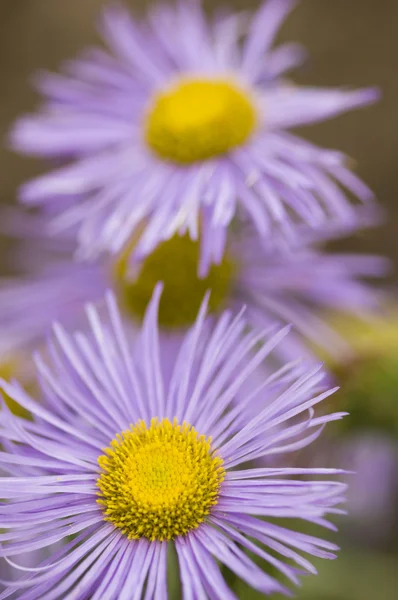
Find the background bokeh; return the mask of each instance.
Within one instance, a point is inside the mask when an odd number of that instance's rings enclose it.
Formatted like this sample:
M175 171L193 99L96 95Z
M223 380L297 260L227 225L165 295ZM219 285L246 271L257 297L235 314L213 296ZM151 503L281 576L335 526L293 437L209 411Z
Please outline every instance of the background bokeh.
M353 248L386 254L398 263L398 38L396 34L398 21L398 0L304 0L281 29L280 40L299 40L308 48L309 58L304 67L294 75L295 81L306 84L356 86L378 85L383 91L383 100L374 107L350 113L325 123L308 128L303 133L311 140L324 146L338 148L354 158L358 173L374 190L387 215L384 225L376 230L367 232L348 245ZM29 83L32 74L37 68L56 69L62 60L75 56L81 48L97 40L94 24L103 0L0 0L0 74L1 78L0 111L0 134L3 142L0 148L0 203L14 202L18 184L43 169L39 162L14 155L7 148L6 134L11 123L18 114L34 109L38 99ZM348 521L343 525L339 540L343 549L337 562L319 565L320 576L307 579L300 598L311 600L392 600L398 598L397 441L393 433L381 430L373 431L371 424L360 435L364 450L359 458L365 466L369 463L367 484L359 492L366 499L373 487L382 494L380 478L372 478L372 469L377 469L374 459L380 455L379 471L385 469L387 504L380 503L379 514L361 511L361 518ZM224 0L224 4L238 9L247 9L259 5L255 0ZM136 11L142 11L147 3L143 0L129 0L128 4ZM239 596L249 600L262 597L242 588ZM209 0L206 4L210 10L219 0ZM383 461L383 451L388 455L388 470ZM398 388L397 399L391 410L398 412ZM389 284L394 287L398 269ZM336 434L335 442L339 447L343 444Z

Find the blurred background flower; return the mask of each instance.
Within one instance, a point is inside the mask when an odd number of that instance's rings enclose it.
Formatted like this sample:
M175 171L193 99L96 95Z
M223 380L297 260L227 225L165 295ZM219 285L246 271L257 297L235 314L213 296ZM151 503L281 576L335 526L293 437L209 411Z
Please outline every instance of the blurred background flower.
M281 364L288 360L307 359L317 362L321 353L336 360L350 357L355 348L354 341L351 348L342 328L328 323L325 308L341 315L360 315L364 318L380 314L383 293L368 280L380 279L388 269L389 263L383 257L351 253L328 252L325 246L328 241L360 230L361 218L359 212L355 225L347 228L322 228L314 232L308 227L301 228L299 237L293 249L280 248L274 240L261 240L251 226L245 225L230 229L224 258L219 265L213 265L205 279L199 278L197 272L199 245L187 236L176 236L162 243L130 273L127 264L128 249L117 257L103 257L91 262L75 261L76 241L72 232L51 236L46 218L20 210L3 208L1 213L3 233L14 246L8 262L16 275L0 277L0 357L8 375L19 370L15 360L21 352L31 351L42 345L55 320L73 328L80 326L86 302L101 302L107 288L112 288L120 301L126 326L132 330L140 323L158 280L165 284L160 306L159 322L163 333L178 336L194 322L205 292L210 289L209 314L212 318L226 308L238 312L246 305L248 324L258 330L269 326L292 324L293 330L288 340L280 345L276 354Z

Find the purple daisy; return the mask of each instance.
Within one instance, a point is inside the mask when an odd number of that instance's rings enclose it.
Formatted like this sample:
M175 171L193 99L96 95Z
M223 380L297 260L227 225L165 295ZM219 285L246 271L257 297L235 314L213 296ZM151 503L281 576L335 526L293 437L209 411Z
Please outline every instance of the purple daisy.
M69 334L57 324L49 348L51 367L38 356L36 362L44 403L37 403L16 383L1 382L5 392L33 415L33 421L20 420L3 405L0 428L3 447L0 462L10 475L2 479L0 526L9 530L1 535L1 556L15 562L21 554L64 541L64 546L0 594L1 600L14 595L21 600L64 598L122 600L130 598L162 599L167 598L166 560L170 544L175 544L184 599L200 597L236 598L221 575L219 563L227 565L235 574L263 593L290 592L285 586L254 563L246 551L254 553L295 585L300 574L316 571L301 552L324 558L334 558L335 545L270 522L271 518L296 518L329 527L328 515L340 513L345 485L327 478L342 472L335 469L250 468L250 460L293 451L314 441L326 423L342 417L344 413L314 417L314 407L335 390L315 395L322 377L319 365L289 385L274 386L284 378L276 374L260 382L264 403L258 414L237 432L235 424L250 403L250 396L237 406L233 401L238 391L287 332L287 328L273 335L248 331L245 319L225 311L211 331L205 326L206 302L202 304L196 323L185 336L174 359L173 378L166 384L163 379L157 316L161 288L159 284L148 309L136 348L130 347L113 295L107 294L108 322L103 323L92 305L87 310L91 332Z
M292 250L284 250L254 235L250 225L229 234L226 252L220 265L213 265L205 279L198 278L195 272L199 251L198 244L185 237L177 236L161 244L131 274L128 268L124 254L115 261L74 262L75 239L72 235L53 238L46 232L46 222L43 218L13 213L3 216L4 227L23 240L19 254L14 252L14 265L24 274L0 280L0 354L11 355L28 346L34 346L43 342L55 319L69 328L81 327L84 303L101 303L107 288L113 288L120 302L126 327L136 331L143 317L157 281L163 281L165 287L160 304L159 322L164 336L172 344L194 322L205 292L211 290L208 313L214 317L227 307L237 313L245 305L247 309L247 321L257 330L278 323L282 326L291 323L294 329L286 341L278 345L277 353L282 361L303 358L310 359L315 345L326 351L329 355L341 357L350 351L349 344L328 324L323 312L351 313L365 318L379 309L381 295L362 280L367 277L378 277L385 273L388 261L380 257L354 254L330 253L322 249L321 244L344 233L341 229L337 232L330 228L315 232L311 229L301 230L300 243Z
M321 149L288 132L289 128L316 122L376 101L378 93L375 89L349 90L296 87L282 77L303 60L303 50L294 43L271 48L279 27L296 2L289 0L268 0L249 21L246 14L223 14L207 24L199 2L182 0L173 8L162 4L151 9L146 22L135 22L123 8L109 7L102 16L100 31L112 54L100 49L90 49L78 60L67 63L64 75L42 74L36 80L45 100L41 113L19 119L10 137L14 148L25 153L73 162L24 185L20 194L24 203L55 206L58 214L53 223L54 232L77 224L81 253L86 259L106 249L117 254L133 235L141 236L132 257L140 260L160 243L176 234L188 234L195 240L201 237L200 272L206 274L210 264L222 260L227 228L236 213L251 218L260 236L267 236L275 223L290 237L294 236L295 224L300 221L315 226L327 220L350 221L354 216L343 187L364 203L372 198L371 192L348 168L345 157L339 152Z

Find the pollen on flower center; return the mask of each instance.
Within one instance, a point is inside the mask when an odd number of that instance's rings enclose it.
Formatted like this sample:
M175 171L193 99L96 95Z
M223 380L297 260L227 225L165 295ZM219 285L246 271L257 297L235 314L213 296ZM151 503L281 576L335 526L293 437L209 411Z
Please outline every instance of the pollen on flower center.
M197 433L193 427L185 422L181 426L175 421L152 419L149 428L142 420L114 438L98 461L102 471L97 482L100 492L98 501L103 507L105 520L109 521L130 539L146 538L152 541L170 540L185 534L199 526L209 514L213 506L217 504L221 485L225 475L222 459L211 449L211 439Z
M207 290L211 291L209 302L209 312L216 312L224 307L232 285L235 267L226 253L220 264L211 266L206 278L198 278L197 273L199 257L199 244L188 236L176 236L162 243L144 260L136 277L132 279L127 275L128 249L126 254L122 256L116 266L114 273L116 288L119 292L122 305L127 313L136 318L142 319L155 287L158 281L163 281L164 288L159 307L159 324L166 328L176 328L191 325L195 320L204 296Z
M148 112L145 125L145 135L148 146L160 157L179 163L188 164L223 154L244 143L254 130L257 120L257 113L249 94L232 82L214 79L187 79L178 83L171 88L156 95Z

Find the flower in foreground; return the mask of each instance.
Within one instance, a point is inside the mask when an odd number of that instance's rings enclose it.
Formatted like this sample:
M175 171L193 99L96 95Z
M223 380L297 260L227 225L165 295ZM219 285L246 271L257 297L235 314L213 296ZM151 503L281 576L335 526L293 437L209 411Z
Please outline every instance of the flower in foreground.
M141 323L157 282L163 281L164 287L159 310L159 323L163 334L168 333L170 338L178 337L194 323L206 290L211 290L208 309L209 317L217 317L225 308L238 312L244 304L247 308L246 318L253 329L260 330L276 322L282 325L292 323L294 330L276 349L276 354L284 361L304 357L311 360L313 346L322 347L323 351L340 359L351 353L342 328L338 335L323 317L323 311L328 308L338 314L352 314L366 318L377 313L382 295L363 280L384 275L387 265L383 257L329 252L321 247L328 241L352 232L348 228L309 230L301 229L300 238L293 251L286 251L254 235L251 227L244 227L229 234L226 252L220 264L211 266L206 278L199 278L195 270L199 253L199 245L187 236L176 236L162 243L130 273L124 253L114 260L100 260L87 263L74 261L75 238L65 233L53 239L47 232L48 223L44 218L12 212L2 213L4 226L15 241L13 268L21 273L13 278L0 279L0 352L12 355L24 348L40 345L47 335L54 320L59 320L69 328L81 328L83 305L88 302L101 304L107 288L112 288L117 295L126 328L136 330ZM358 216L357 227L367 224L364 218Z
M100 49L89 50L81 59L66 64L65 75L43 74L38 79L39 88L46 99L41 113L19 119L12 133L12 147L29 154L73 162L26 184L21 191L22 200L29 204L50 205L60 212L54 223L54 230L78 224L81 253L87 257L107 249L118 253L134 232L142 233L132 258L140 259L152 251L160 241L188 232L192 239L201 238L200 268L203 275L212 262L221 262L227 227L237 213L249 216L261 236L267 236L275 223L291 238L297 220L315 226L326 220L350 221L353 211L342 187L364 202L373 195L348 168L345 157L338 152L320 149L287 132L289 128L313 123L373 102L379 94L373 89L349 90L297 87L283 79L284 73L301 62L303 50L293 43L271 49L279 27L295 3L291 0L268 0L249 23L241 14L226 15L207 24L198 1L181 0L176 7L154 6L145 22L135 22L121 7L105 10L100 31L112 54Z
M339 512L345 485L328 477L340 473L334 469L250 468L250 460L300 449L318 436L325 423L340 418L344 413L314 417L314 407L334 390L316 395L322 376L319 367L289 383L285 368L261 383L264 402L257 416L238 429L234 427L251 401L250 393L239 405L233 402L237 392L287 331L283 330L272 336L248 332L244 318L225 311L211 331L205 327L205 301L193 327L182 341L170 382L164 384L160 359L157 313L161 287L157 287L147 312L135 354L141 358L135 363L112 294L107 296L109 322L103 324L93 307L87 308L92 332L69 334L55 324L55 340L50 345L52 368L38 358L37 363L45 404L36 402L16 384L1 383L5 392L32 413L34 421L24 421L2 407L0 431L4 449L0 459L9 476L2 478L0 524L10 530L2 534L0 555L17 564L19 554L65 540L65 545L43 564L23 575L18 583L12 582L0 598L59 598L125 600L131 597L162 600L167 597L166 559L171 543L176 547L183 597L235 598L221 575L220 562L262 593L287 592L286 587L255 564L247 551L272 565L291 582L298 583L298 574L315 571L302 553L333 559L336 546L320 539L292 531L269 520L276 518L297 518L328 527L327 515Z

